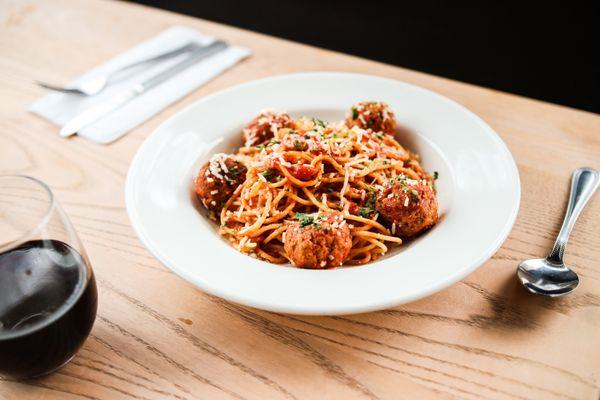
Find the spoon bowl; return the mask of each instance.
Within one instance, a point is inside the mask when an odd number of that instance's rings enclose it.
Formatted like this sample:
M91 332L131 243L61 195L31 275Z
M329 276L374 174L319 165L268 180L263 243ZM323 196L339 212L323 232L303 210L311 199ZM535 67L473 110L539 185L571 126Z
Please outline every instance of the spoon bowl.
M557 297L565 295L574 290L579 285L579 279L576 273L563 264L556 264L546 259L533 259L524 261L519 264L517 272L518 277L522 284L532 293L553 297Z

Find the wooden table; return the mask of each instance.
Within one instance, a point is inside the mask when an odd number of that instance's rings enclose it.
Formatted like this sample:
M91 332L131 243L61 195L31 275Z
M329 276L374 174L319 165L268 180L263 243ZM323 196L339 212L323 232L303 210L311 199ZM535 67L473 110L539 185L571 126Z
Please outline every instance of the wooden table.
M515 270L519 260L546 255L561 223L572 169L585 165L600 168L600 116L282 40L226 26L127 3L66 0L41 2L0 0L0 173L26 173L45 180L55 191L84 242L99 281L100 301L97 322L82 351L67 367L46 378L28 382L0 381L0 399L231 399L381 398L386 399L458 398L475 399L598 399L600 380L600 195L591 201L576 227L565 257L581 276L581 285L574 294L556 300L529 295L516 281ZM123 187L128 166L137 148L156 126L184 106L208 94L239 83L276 74L313 70L352 71L390 77L434 90L470 108L494 128L508 145L518 164L523 189L521 209L512 233L497 254L476 272L451 287L426 299L385 311L342 317L300 317L264 312L233 304L202 293L166 269L143 247L130 226L124 204ZM32 81L64 82L174 24L184 24L252 49L255 55L158 115L112 145L100 146L80 138L60 139L55 126L26 112L27 105L44 93Z

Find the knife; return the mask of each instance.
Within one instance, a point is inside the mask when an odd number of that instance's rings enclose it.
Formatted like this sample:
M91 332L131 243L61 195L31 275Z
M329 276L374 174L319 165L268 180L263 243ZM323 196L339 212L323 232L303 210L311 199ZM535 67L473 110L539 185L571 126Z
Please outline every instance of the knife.
M103 101L87 109L75 117L60 129L60 136L65 137L71 136L83 128L121 107L136 97L155 87L188 68L201 60L228 48L228 43L219 40L192 52L183 60L169 68L146 80L118 93Z

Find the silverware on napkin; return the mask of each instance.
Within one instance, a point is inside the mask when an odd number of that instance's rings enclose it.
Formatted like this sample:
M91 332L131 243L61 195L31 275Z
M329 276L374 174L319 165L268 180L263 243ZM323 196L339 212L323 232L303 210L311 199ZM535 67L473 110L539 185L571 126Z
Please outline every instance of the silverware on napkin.
M202 47L202 46L195 42L191 42L173 49L148 58L131 63L109 73L85 80L73 86L62 87L39 81L36 84L46 89L58 92L83 96L93 96L99 93L107 87L112 82L120 78L137 70L142 66L149 65L178 56L179 55L194 51Z
M215 41L209 45L201 47L196 50L191 52L185 59L162 72L146 80L120 92L82 112L62 127L60 131L60 136L67 137L73 135L86 126L91 124L121 107L133 99L164 82L193 65L201 60L226 49L228 44L222 41Z

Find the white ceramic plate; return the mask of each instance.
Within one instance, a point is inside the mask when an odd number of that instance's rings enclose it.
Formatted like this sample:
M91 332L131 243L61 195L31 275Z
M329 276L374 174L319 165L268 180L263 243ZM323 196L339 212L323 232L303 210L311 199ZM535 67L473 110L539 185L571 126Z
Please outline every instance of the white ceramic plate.
M478 117L460 105L440 95L402 82L364 75L341 73L306 73L273 77L233 87L200 100L182 110L161 125L142 145L131 164L126 183L126 206L133 226L148 249L165 265L186 280L207 292L235 302L262 309L297 314L339 314L363 312L390 307L426 296L460 280L481 265L495 253L507 236L517 215L520 198L519 174L511 154L496 133ZM216 152L233 152L241 143L241 128L261 110L267 108L288 112L294 117L304 115L333 121L340 120L353 103L362 100L382 100L391 106L404 130L398 134L399 141L420 156L427 171L440 171L437 186L441 217L439 224L413 242L368 265L327 270L309 270L271 264L243 255L228 245L216 232L216 228L198 208L191 183L200 166Z

